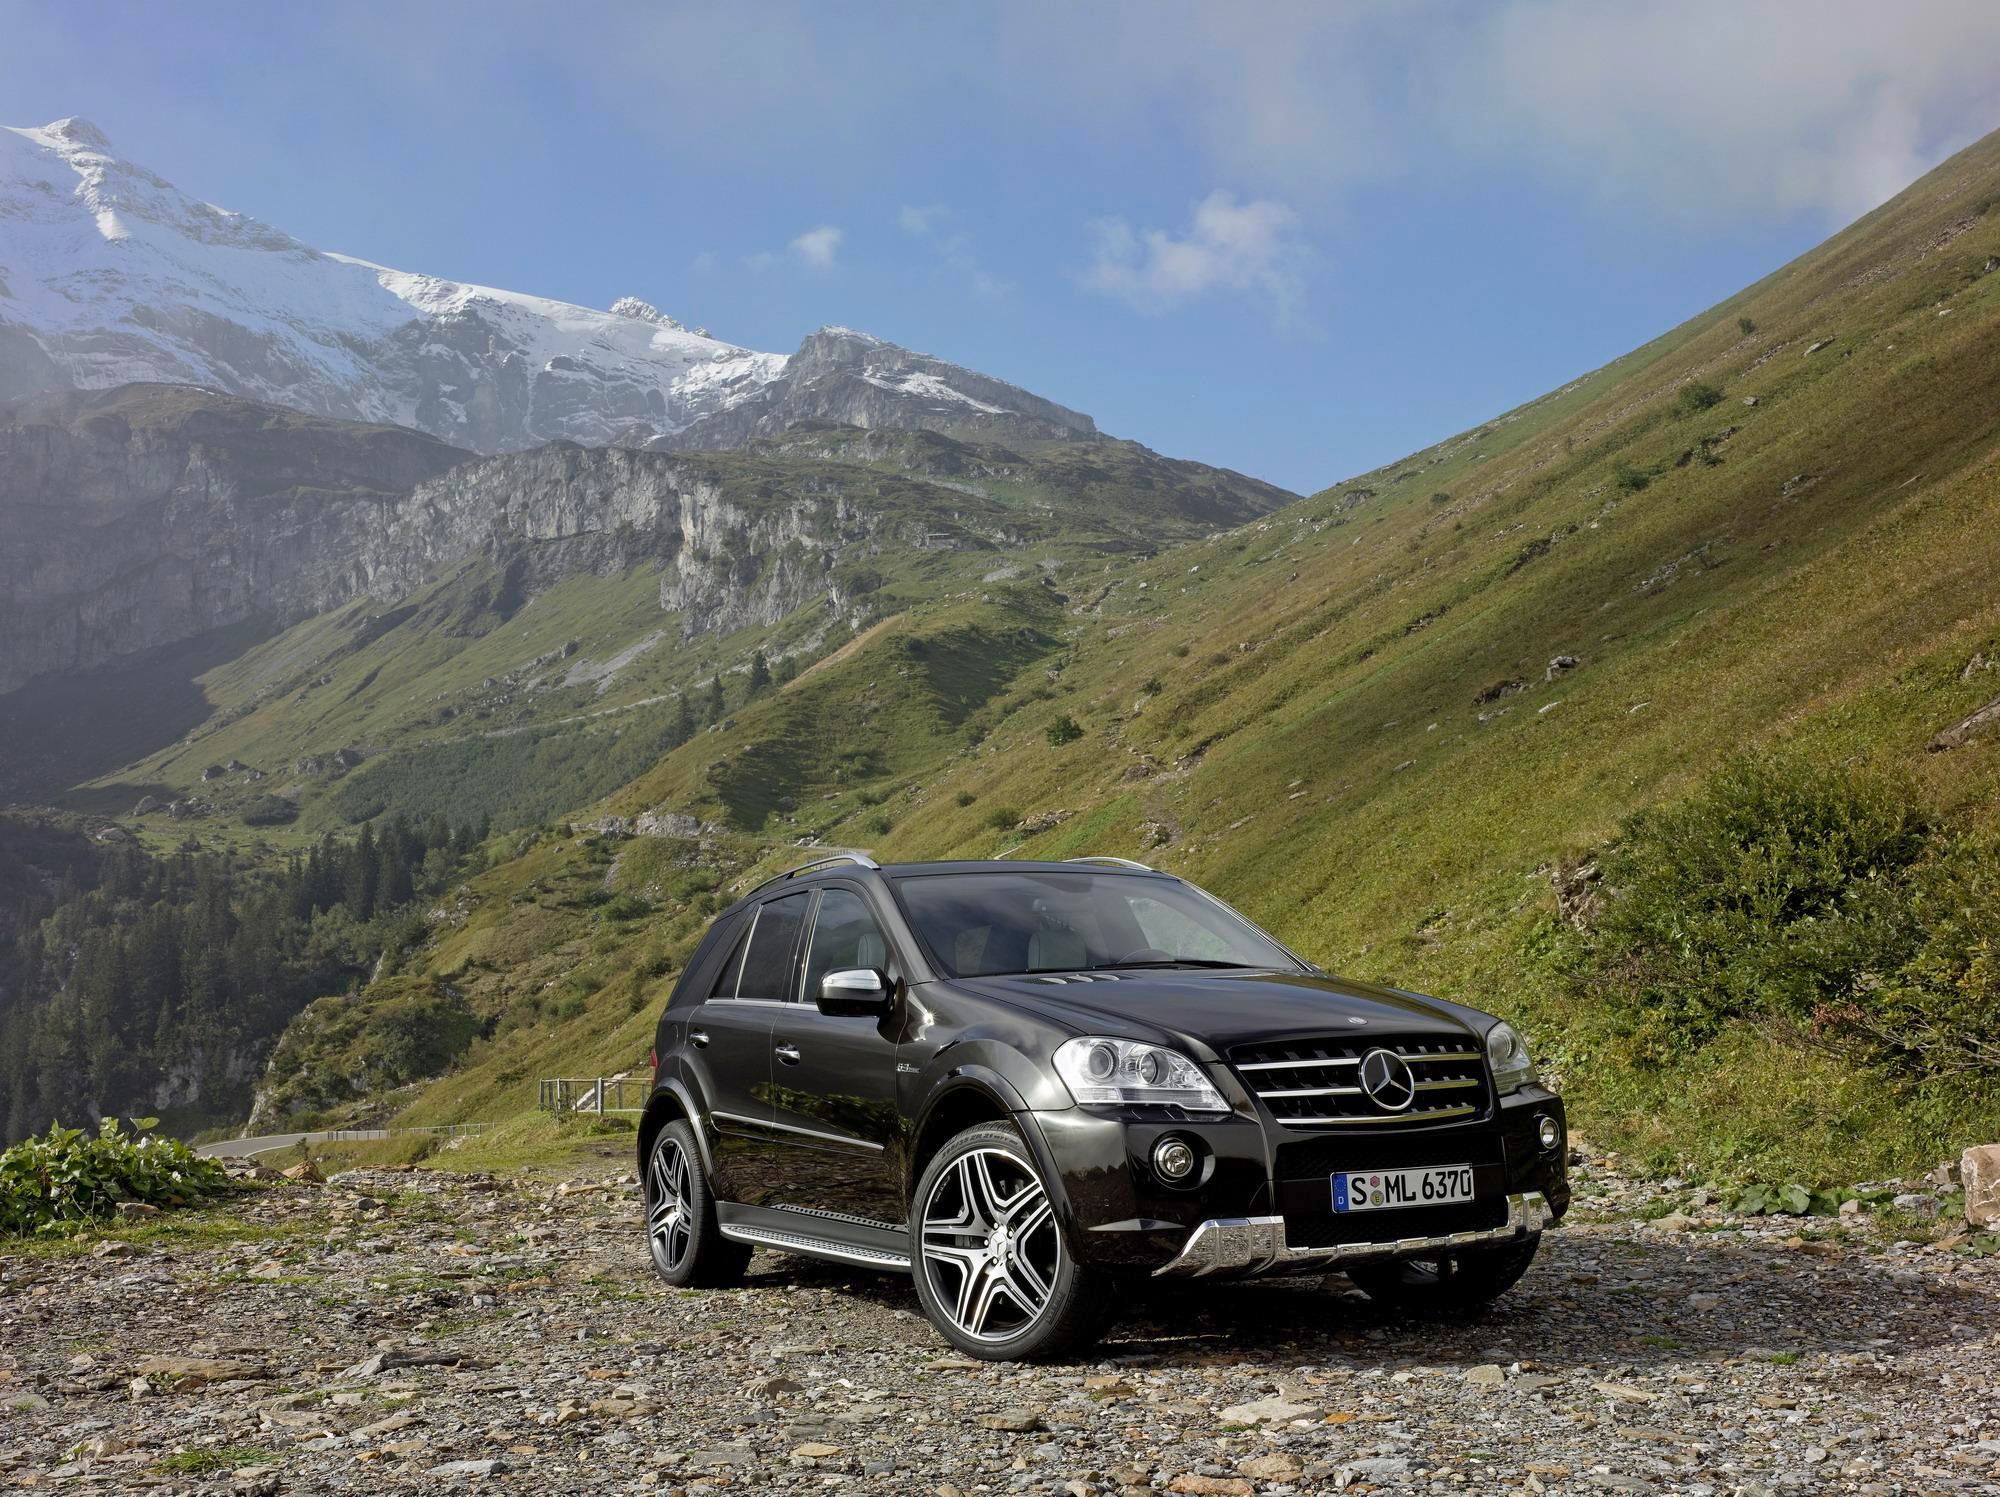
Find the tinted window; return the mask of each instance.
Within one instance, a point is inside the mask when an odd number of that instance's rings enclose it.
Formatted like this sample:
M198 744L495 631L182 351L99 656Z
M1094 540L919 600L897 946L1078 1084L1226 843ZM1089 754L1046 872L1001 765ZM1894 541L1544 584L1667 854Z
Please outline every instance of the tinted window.
M816 1000L821 979L830 971L865 967L893 976L893 964L887 940L862 897L854 891L837 887L826 890L820 900L808 948L803 995L808 1002Z
M742 936L738 938L718 973L708 996L712 998L734 998L750 931L746 928Z
M750 935L750 942L736 996L747 999L788 1000L795 989L796 959L800 934L810 900L811 892L799 892L769 902L760 907Z
M1161 878L1086 872L1020 872L910 876L896 884L913 924L939 966L955 977L1149 966L1231 966L1297 971L1299 965L1265 934L1186 884Z

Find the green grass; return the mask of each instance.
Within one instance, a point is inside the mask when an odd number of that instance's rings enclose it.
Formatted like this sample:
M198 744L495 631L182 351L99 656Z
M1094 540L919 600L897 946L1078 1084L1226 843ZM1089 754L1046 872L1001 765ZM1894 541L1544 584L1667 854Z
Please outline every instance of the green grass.
M278 1458L274 1452L260 1447L248 1446L188 1449L169 1455L154 1463L150 1470L163 1475L208 1475L228 1472L246 1467L269 1464Z

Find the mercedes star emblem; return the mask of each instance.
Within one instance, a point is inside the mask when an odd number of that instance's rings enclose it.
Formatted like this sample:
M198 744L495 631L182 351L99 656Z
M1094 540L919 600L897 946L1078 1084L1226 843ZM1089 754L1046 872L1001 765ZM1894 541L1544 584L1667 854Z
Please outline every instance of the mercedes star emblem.
M1406 1110L1413 1104L1416 1096L1416 1084L1410 1068L1403 1058L1390 1050L1378 1048L1368 1052L1363 1058L1360 1069L1360 1085L1372 1101L1385 1112L1396 1113Z

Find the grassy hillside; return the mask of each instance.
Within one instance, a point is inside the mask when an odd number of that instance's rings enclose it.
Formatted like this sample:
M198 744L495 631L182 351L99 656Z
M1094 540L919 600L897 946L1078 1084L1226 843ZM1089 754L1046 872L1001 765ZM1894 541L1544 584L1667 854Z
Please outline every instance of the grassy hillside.
M995 645L1018 591L991 625L917 616L721 731L703 735L603 801L607 814L667 805L724 829L703 843L547 841L488 875L491 899L539 880L592 879L624 891L654 859L692 859L725 884L743 863L783 864L797 836L872 847L881 857L1116 852L1198 878L1333 968L1432 989L1520 1018L1565 1079L1582 1125L1663 1165L1844 1179L1932 1163L1943 1148L2000 1129L1990 1073L1940 1089L1908 1086L1778 1029L1740 1025L1665 1067L1641 1064L1621 1015L1580 1002L1556 978L1560 873L1614 838L1632 813L1694 792L1738 751L1777 745L1811 763L1875 766L1905 775L1931 815L1991 828L1999 815L2000 733L1926 753L1934 737L2000 694L2000 275L2000 140L1985 140L1816 251L1621 360L1477 429L1207 541L1066 576L1019 658ZM413 1116L502 1115L525 1104L533 1074L639 1064L663 977L719 891L684 897L666 880L652 920L551 914L545 948L587 955L575 1016L503 1035L416 1104ZM954 675L971 676L977 704L948 708ZM1059 747L1046 730L1064 714L1084 731ZM432 965L456 962L464 933L439 943Z
M780 676L806 668L879 620L933 602L1021 588L1209 531L1216 523L1262 513L1292 497L1268 485L1117 442L1058 444L1027 456L923 433L835 435L816 431L741 453L690 456L737 514L820 512L823 527L866 514L873 541L843 546L825 578L846 606L826 600L775 622L719 630L663 607L663 583L672 579L678 534L604 537L616 555L573 556L566 541L491 546L417 594L389 603L368 598L301 624L201 672L197 690L176 688L170 717L130 690L129 670L66 684L64 701L94 702L96 686L116 686L128 707L121 745L161 729L176 739L73 792L72 804L125 814L143 797L200 802L199 816L135 823L156 842L292 842L393 809L523 825L594 800L645 770L673 742L683 694L709 701L708 683L721 677L727 704L742 702L757 653ZM816 575L833 533L801 535L793 557L694 558L709 567L737 565L747 579L776 564ZM190 726L188 698L207 705Z

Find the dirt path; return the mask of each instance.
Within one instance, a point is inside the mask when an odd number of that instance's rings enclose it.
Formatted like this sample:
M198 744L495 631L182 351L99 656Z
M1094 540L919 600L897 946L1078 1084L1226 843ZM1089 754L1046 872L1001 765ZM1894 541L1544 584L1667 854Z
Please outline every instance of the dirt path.
M1716 1231L1622 1220L1565 1226L1516 1293L1475 1325L1438 1326L1390 1320L1335 1279L1178 1288L1145 1296L1090 1363L1034 1368L980 1366L952 1356L921 1319L909 1284L760 1253L744 1290L677 1293L651 1279L640 1252L634 1190L622 1175L555 1187L418 1171L375 1171L269 1190L159 1242L59 1258L0 1253L0 1482L73 1491L402 1492L485 1486L542 1492L1177 1493L1232 1496L1350 1489L1422 1492L1964 1493L2000 1490L2000 1260L1892 1242L1863 1227L1796 1239L1795 1225L1745 1222Z

